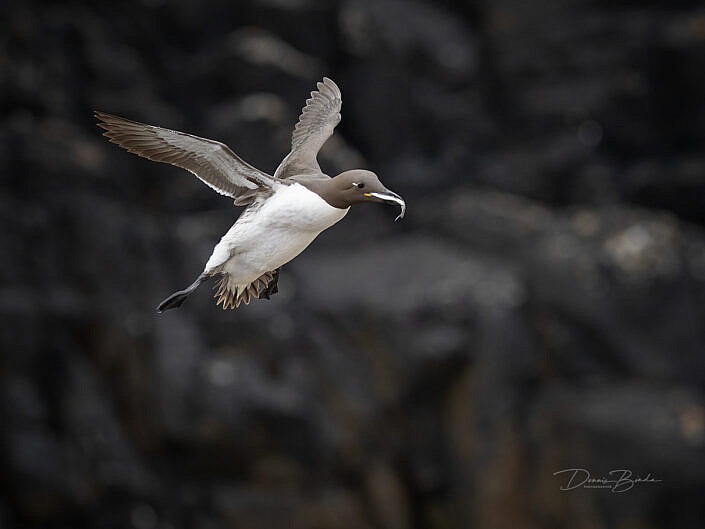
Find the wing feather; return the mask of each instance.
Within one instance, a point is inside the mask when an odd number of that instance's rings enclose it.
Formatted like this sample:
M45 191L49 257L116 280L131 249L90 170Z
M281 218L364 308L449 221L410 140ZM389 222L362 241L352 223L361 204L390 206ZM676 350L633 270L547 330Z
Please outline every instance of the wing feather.
M274 177L282 179L301 174L322 173L316 157L321 147L333 133L334 129L341 119L342 96L339 88L331 79L324 77L322 82L317 83L318 90L311 92L311 98L308 99L292 134L291 151L276 170Z
M268 194L277 181L271 176L255 168L237 156L229 147L219 142L172 130L144 124L95 110L95 116L99 121L98 125L106 131L103 135L130 152L151 160L171 164L190 171L207 185L220 194L232 197L238 205L250 204L257 194Z

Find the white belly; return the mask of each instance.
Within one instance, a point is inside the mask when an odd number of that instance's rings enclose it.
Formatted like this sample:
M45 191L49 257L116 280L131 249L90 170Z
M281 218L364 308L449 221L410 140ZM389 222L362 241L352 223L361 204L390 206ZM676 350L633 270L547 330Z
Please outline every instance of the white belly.
M287 186L283 185L252 214L243 214L219 242L205 267L206 274L218 268L231 275L231 284L246 285L260 277L263 273L274 270L288 262L300 253L314 240L317 235L343 218L349 209L333 208L318 195L298 183Z

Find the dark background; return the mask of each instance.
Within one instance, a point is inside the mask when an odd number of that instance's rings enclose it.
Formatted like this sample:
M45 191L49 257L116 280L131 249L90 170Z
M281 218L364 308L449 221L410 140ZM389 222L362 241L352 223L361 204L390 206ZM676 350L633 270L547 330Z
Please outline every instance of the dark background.
M0 522L1 528L317 528L444 529L455 528L702 528L705 521L705 9L701 2L516 1L280 0L198 2L147 0L140 2L4 2L0 12L0 350L1 433ZM343 90L343 120L319 159L330 175L356 166L372 169L408 202L407 218L394 224L395 208L359 206L282 271L279 295L230 312L217 309L207 286L200 289L181 310L155 315L157 302L192 281L239 211L185 171L133 157L103 139L91 115L92 108L224 141L245 159L271 174L288 150L290 133L309 91L326 74ZM659 479L621 494L596 489L559 490L565 479L552 473L579 466L599 478L616 468Z

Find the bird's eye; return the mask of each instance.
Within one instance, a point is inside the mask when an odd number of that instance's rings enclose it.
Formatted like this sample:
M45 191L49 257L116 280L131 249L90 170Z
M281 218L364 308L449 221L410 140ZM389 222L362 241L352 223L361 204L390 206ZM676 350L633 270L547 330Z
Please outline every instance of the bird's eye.
M356 188L361 189L365 187L365 184L361 182L359 183L353 183L353 184Z

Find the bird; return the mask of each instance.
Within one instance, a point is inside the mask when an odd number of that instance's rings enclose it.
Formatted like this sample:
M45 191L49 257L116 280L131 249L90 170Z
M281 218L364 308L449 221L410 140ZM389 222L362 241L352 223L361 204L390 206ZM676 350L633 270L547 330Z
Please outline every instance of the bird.
M278 292L278 281L281 268L298 255L322 232L344 218L352 205L370 202L394 204L402 208L395 221L405 216L406 204L401 196L385 187L374 172L363 169L348 170L331 177L322 172L317 160L317 154L341 119L342 95L337 83L325 76L308 98L292 133L291 148L272 175L255 168L237 155L224 143L186 133L141 123L96 110L94 115L109 140L130 152L153 161L167 163L188 170L216 192L232 199L236 206L247 206L216 245L201 274L189 286L170 295L157 306L158 313L179 307L204 282L216 279L216 306L233 309L254 299L267 299Z

